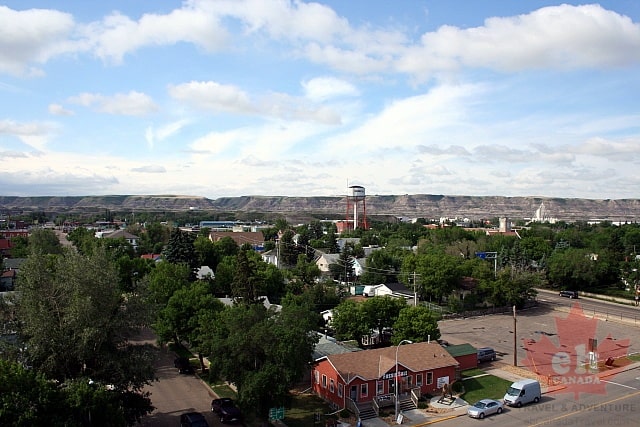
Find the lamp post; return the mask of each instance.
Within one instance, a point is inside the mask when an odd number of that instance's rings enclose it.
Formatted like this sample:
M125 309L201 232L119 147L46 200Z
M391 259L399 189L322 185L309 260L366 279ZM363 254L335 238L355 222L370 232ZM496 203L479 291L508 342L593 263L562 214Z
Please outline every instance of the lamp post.
M404 339L406 340L401 340L397 346L396 350L395 371L395 419L397 423L397 421L399 413L398 390L398 353L400 346L404 343L412 344L413 342L409 340Z

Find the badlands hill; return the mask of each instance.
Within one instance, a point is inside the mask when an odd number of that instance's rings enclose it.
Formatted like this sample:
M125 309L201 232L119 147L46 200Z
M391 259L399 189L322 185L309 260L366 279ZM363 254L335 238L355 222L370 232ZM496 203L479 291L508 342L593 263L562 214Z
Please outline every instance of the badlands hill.
M594 220L607 220L615 222L637 222L640 218L640 199L585 199L529 197L473 196L415 194L411 195L371 195L366 197L366 213L372 217L417 217L428 218L453 217L474 219L504 217L515 219L525 219L534 217L537 209L543 204L546 211L546 216L565 221ZM328 216L333 217L346 215L347 197L334 196L328 197L246 196L211 199L194 196L166 195L110 195L112 196L26 197L0 196L0 213L39 211L51 213L87 213L108 210L115 212L169 211L173 212L194 210L215 213L273 214L291 218Z

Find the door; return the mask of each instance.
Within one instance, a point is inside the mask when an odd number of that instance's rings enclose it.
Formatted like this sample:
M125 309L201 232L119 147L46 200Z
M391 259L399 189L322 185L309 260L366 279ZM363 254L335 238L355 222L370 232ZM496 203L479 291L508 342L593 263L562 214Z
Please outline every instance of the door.
M357 394L358 396L357 389L357 385L351 385L350 390L350 398L355 402L357 402Z

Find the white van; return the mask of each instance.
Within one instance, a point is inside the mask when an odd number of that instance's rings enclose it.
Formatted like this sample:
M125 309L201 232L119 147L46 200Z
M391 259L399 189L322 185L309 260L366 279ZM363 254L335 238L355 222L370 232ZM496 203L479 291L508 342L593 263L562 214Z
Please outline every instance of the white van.
M537 380L529 379L525 379L513 383L509 388L504 396L503 400L506 405L519 407L531 402L538 403L541 398L541 389L540 384Z

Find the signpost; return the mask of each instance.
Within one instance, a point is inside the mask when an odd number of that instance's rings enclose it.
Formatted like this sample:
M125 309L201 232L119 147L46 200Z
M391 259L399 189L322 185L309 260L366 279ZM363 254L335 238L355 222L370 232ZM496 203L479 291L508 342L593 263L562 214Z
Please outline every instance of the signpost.
M270 408L269 411L269 419L272 420L283 420L285 412L284 407L280 407L276 408Z

